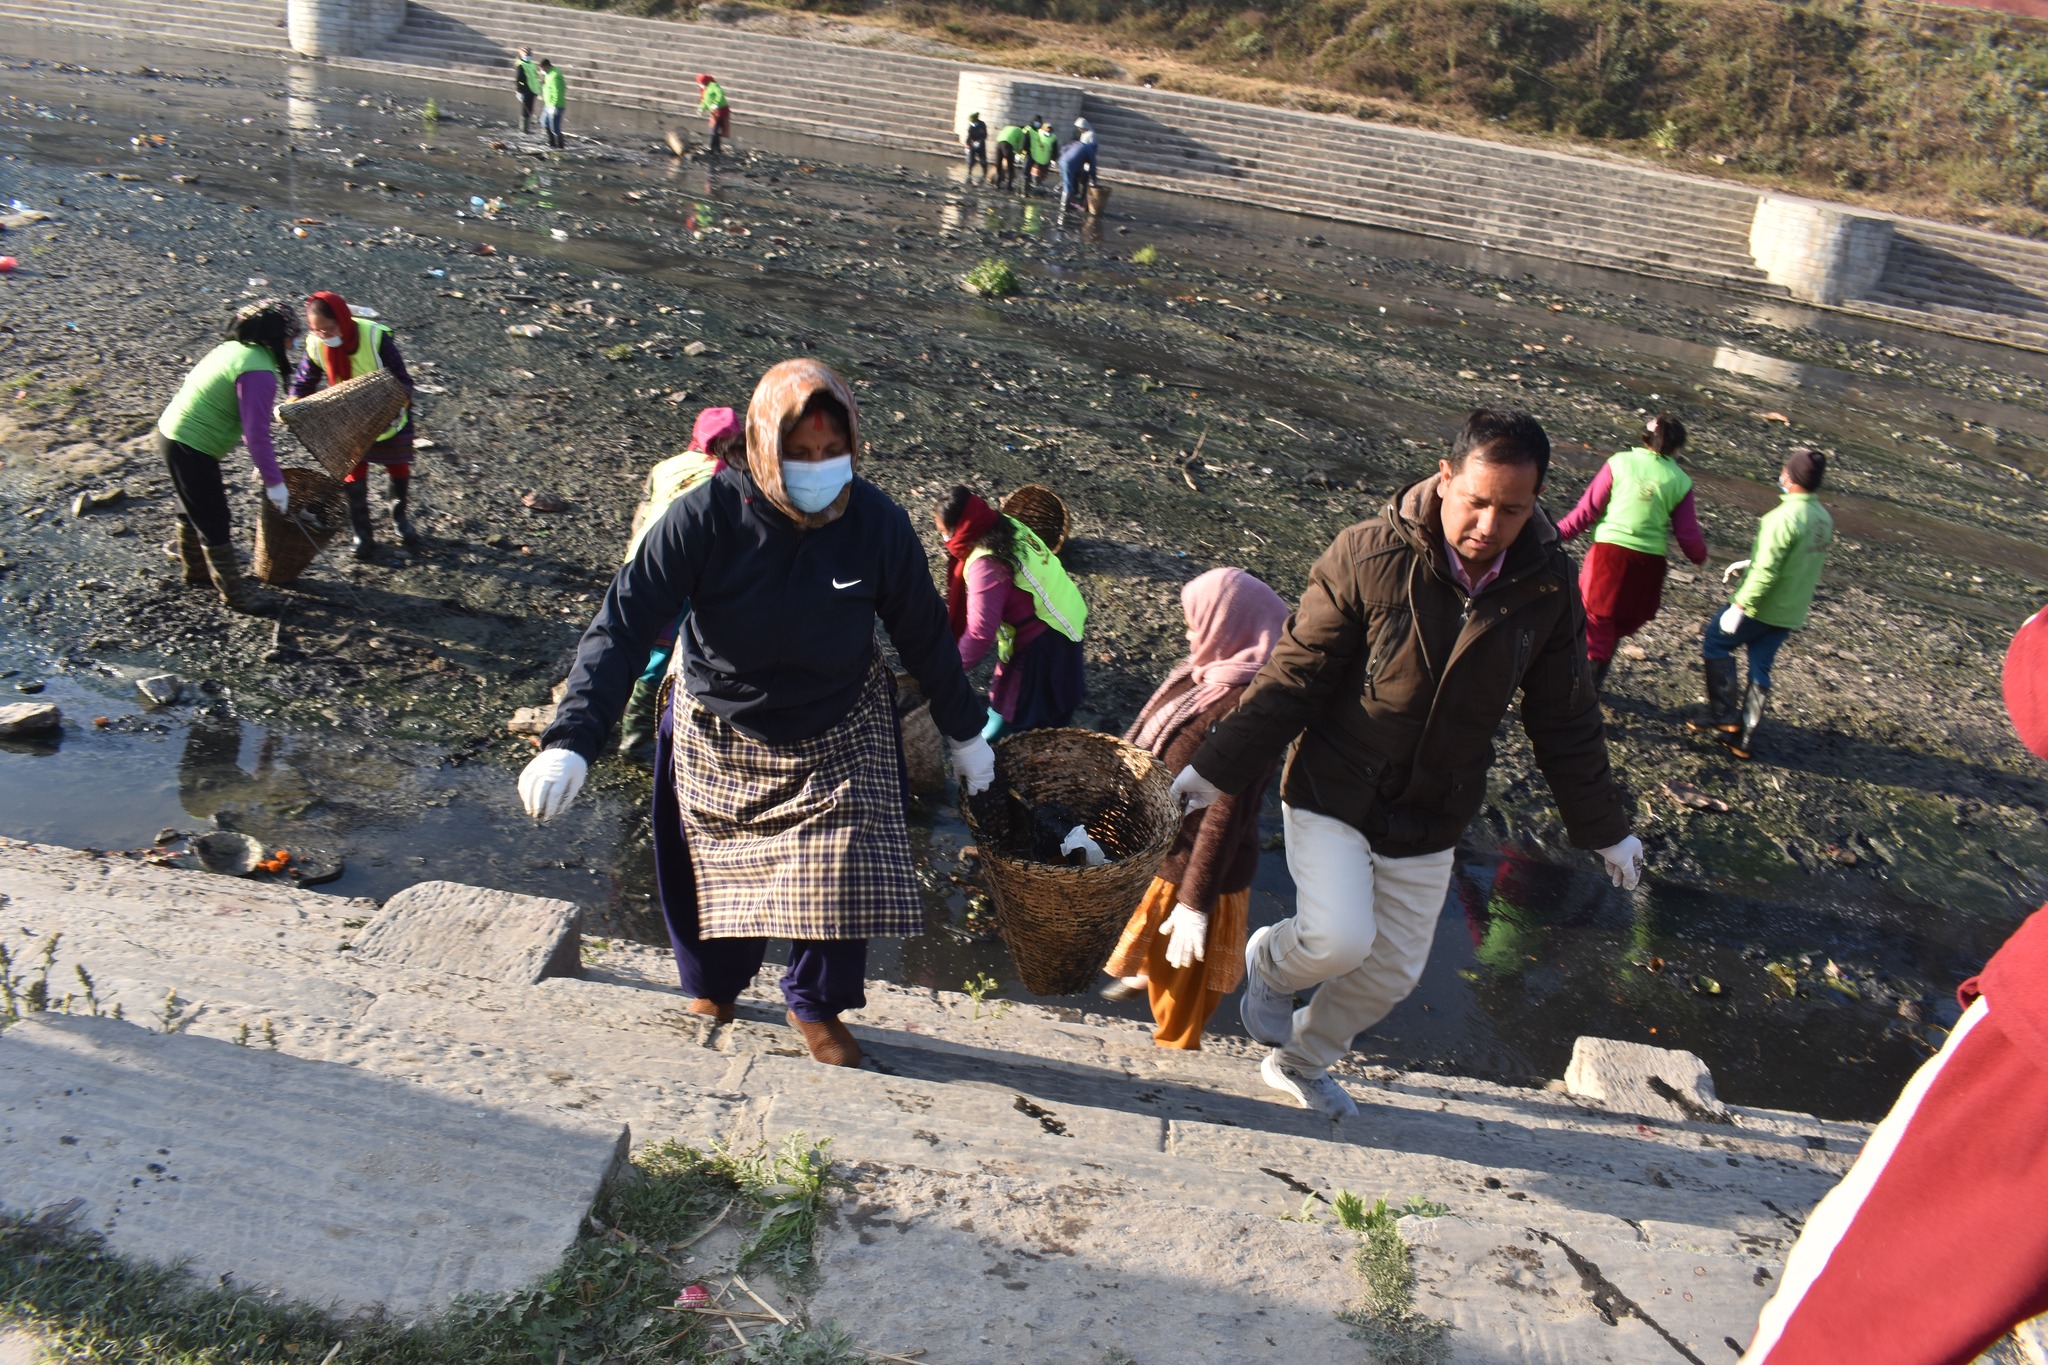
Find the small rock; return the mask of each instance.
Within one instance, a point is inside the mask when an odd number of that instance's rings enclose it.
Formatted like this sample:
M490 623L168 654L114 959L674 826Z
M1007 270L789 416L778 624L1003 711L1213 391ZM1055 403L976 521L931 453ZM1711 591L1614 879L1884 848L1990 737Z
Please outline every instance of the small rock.
M38 694L45 690L46 685L44 681L37 679L28 679L16 684L17 692L28 695Z
M71 510L72 518L80 518L93 511L116 505L126 498L125 489L116 487L107 489L81 491L72 499Z
M163 674L140 679L136 683L137 689L146 700L155 705L164 706L173 704L182 698L184 687L183 680L174 674Z
M1639 661L1648 659L1648 651L1642 646L1632 643L1622 644L1619 652L1626 658Z
M0 706L0 737L33 736L47 734L61 729L61 710L53 703L15 703Z
M509 325L506 329L506 335L528 338L540 338L545 331L539 324L529 323Z
M1329 471L1321 469L1316 469L1308 472L1304 477L1304 482L1313 487L1328 489L1333 486L1333 480Z
M1708 795L1689 783L1679 779L1673 779L1663 783L1665 792L1679 805L1687 808L1717 813L1727 813L1731 808L1726 801Z
M546 706L517 708L506 725L508 732L517 735L541 735L551 726L555 718L556 707L551 704Z
M534 490L524 494L521 500L522 505L529 509L542 512L557 513L566 511L568 507L567 501L556 494L542 490Z
M1695 1119L1727 1121L1726 1109L1716 1096L1712 1076L1702 1059L1689 1052L1583 1035L1575 1040L1572 1059L1564 1077L1567 1093L1613 1110L1668 1121Z
M688 343L683 347L683 353L687 356L694 357L703 355L710 351L709 345L701 340L696 340Z

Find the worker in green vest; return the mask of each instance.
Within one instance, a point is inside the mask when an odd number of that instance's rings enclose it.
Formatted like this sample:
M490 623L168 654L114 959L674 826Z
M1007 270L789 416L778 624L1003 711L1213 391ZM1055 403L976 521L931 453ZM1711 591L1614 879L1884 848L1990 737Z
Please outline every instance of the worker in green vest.
M944 537L949 562L947 603L951 627L965 668L972 670L994 648L998 659L990 684L991 713L983 738L1035 728L1067 726L1086 693L1082 641L1087 615L1085 602L1060 561L1029 526L994 509L965 485L955 485L935 510L935 520Z
M1804 627L1833 536L1832 517L1816 498L1827 466L1823 452L1800 447L1790 454L1780 471L1781 503L1760 521L1751 558L1730 566L1723 579L1746 570L1728 608L1707 623L1703 638L1703 661L1709 708L1708 719L1689 723L1693 730L1717 732L1735 758L1750 759L1753 739L1767 704L1776 653L1791 633ZM1747 685L1738 690L1733 653L1743 647L1747 655Z
M292 379L290 389L293 399L308 397L326 385L336 384L382 369L389 371L411 398L414 387L390 327L355 312L338 293L318 290L306 301L306 353ZM366 561L374 558L375 532L369 506L369 464L385 467L391 496L388 508L395 534L406 549L415 551L420 544L409 518L409 493L415 455L411 401L369 447L343 480L353 527L353 557Z
M243 579L231 542L232 524L221 463L238 442L245 444L272 505L282 514L291 503L270 436L270 424L297 324L291 312L276 300L262 300L242 308L228 328L228 339L213 348L192 368L157 422L157 446L169 472L177 509L174 554L181 561L184 584L213 586L231 611L262 614L273 606L270 597Z
M1042 116L1032 121L1027 137L1030 157L1027 184L1027 193L1031 182L1042 180L1050 176L1057 149L1057 135L1053 130L1049 119Z
M541 76L530 56L529 48L518 48L514 66L514 77L515 89L520 101L522 135L530 132L534 103L542 88Z
M563 73L547 59L542 59L539 65L542 81L541 89L543 109L542 128L550 147L560 149L565 147L562 129L566 83Z
M1609 458L1573 511L1558 525L1559 538L1569 541L1590 527L1595 528L1592 546L1582 566L1580 584L1586 615L1587 656L1593 667L1596 685L1603 685L1619 641L1644 628L1661 607L1661 589L1666 576L1666 538L1674 536L1684 554L1695 564L1705 564L1708 552L1695 507L1691 478L1676 462L1688 436L1680 418L1662 412L1648 419L1641 444Z
M995 165L994 179L996 184L1005 189L1013 187L1015 182L1017 161L1026 157L1027 133L1023 127L1013 124L1002 126L996 134Z
M730 105L721 85L710 74L698 74L697 81L700 91L699 114L707 117L710 136L710 155L719 155L722 139L730 133Z

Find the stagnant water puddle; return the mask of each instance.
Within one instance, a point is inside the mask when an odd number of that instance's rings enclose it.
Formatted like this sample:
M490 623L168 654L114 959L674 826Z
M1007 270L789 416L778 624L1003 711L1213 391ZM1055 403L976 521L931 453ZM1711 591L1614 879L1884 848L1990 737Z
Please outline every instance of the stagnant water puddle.
M900 497L938 485L949 447L991 479L1042 471L1090 518L1073 556L1117 583L1099 602L1108 649L1089 719L1118 730L1168 661L1155 600L1192 572L1228 556L1288 583L1336 526L1434 458L1435 442L1481 383L1543 411L1575 489L1613 446L1613 412L1674 404L1726 431L1776 409L1862 460L1830 500L1843 533L1892 593L1984 649L2048 570L2037 532L2045 502L2020 483L1951 515L1928 464L2048 475L2048 419L2037 358L1705 290L1121 188L1110 219L1059 225L1047 204L962 192L947 161L741 128L759 163L712 170L653 152L662 121L629 111L587 111L575 123L604 138L563 163L508 159L501 115L469 92L286 63L0 28L12 78L0 124L0 201L67 183L91 206L119 190L175 255L226 248L228 224L201 241L144 218L266 211L312 220L482 243L521 263L516 279L445 247L432 269L350 265L419 355L442 357L444 456L444 536L468 515L466 551L381 580L323 568L308 593L378 637L439 650L485 680L466 703L418 695L366 663L357 695L311 696L264 675L190 665L195 694L176 708L144 709L132 681L197 648L191 625L155 650L147 621L80 640L58 625L66 595L119 574L81 550L68 580L20 553L0 622L0 690L39 685L70 722L52 745L0 745L0 833L63 844L137 851L162 831L229 826L344 867L324 891L377 898L431 877L573 899L590 913L589 931L658 941L641 779L606 763L570 813L539 829L520 813L511 781L521 754L497 732L512 684L541 689L587 611L617 537L473 512L497 455L480 417L558 382L633 431L677 420L744 379L736 365L673 406L643 371L572 372L539 346L462 370L459 351L487 352L528 290L562 270L570 288L730 348L777 327L832 361L911 382L865 402L873 426L908 452L882 468ZM1913 734L1832 733L1788 710L1779 780L1821 771L1870 783L1867 798L1816 807L1801 837L1882 871L1852 883L1803 878L1778 843L1659 816L1686 875L1626 896L1524 812L1542 800L1516 736L1506 738L1498 801L1463 857L1420 990L1360 1046L1363 1060L1524 1080L1561 1075L1574 1036L1590 1033L1689 1048L1707 1058L1727 1099L1865 1117L1879 1113L1955 1014L1951 992L2040 894L2041 832L1995 840L2003 865L1966 840L1975 803L2036 801L2035 779L1968 731L1945 769L1907 764ZM948 799L920 801L914 828L929 913L922 937L874 945L874 972L947 990L986 973L1023 999ZM1617 763L1646 794L1661 780L1688 633L1714 585L1675 577L1668 632L1619 674L1671 694L1616 699ZM1028 320L932 287L931 258L1011 254L1066 305ZM1734 542L1771 495L1737 439L1708 437L1693 473ZM1229 510L1184 515L1130 474L1213 429L1204 484ZM288 239L203 276L222 300L300 283ZM1285 915L1291 893L1271 807L1252 923ZM1867 638L1814 639L1807 656L1867 680L1887 677ZM1947 657L1889 660L1898 688L1938 713ZM1109 454L1046 441L1042 420L1100 424L1116 437ZM9 337L8 376L80 342L55 334ZM411 305L483 291L504 307L459 324ZM919 394L914 368L926 357L978 385ZM622 488L672 439L666 428L616 460ZM536 415L565 446L586 434L559 405ZM593 441L568 463L610 478L612 448ZM1126 259L1142 243L1176 266L1134 279ZM348 634L305 631L303 651L362 649ZM703 234L744 234L755 257L709 252ZM1984 716L1982 659L1971 657L1972 725ZM1878 606L1841 606L1860 631ZM430 612L460 604L473 631ZM965 392L999 397L966 416ZM1343 517L1305 521L1341 496Z

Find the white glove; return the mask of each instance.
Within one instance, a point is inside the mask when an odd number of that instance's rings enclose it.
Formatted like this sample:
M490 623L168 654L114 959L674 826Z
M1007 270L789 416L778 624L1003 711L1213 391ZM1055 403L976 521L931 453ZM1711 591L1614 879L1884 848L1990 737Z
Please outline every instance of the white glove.
M1753 562L1747 558L1730 564L1723 572L1721 581L1726 584L1737 575L1747 570Z
M1739 607L1731 603L1717 619L1718 629L1725 634L1733 634L1740 626L1744 619L1743 613Z
M265 492L270 502L280 514L287 512L289 505L289 495L287 486L280 482L276 484L266 485Z
M1204 959L1209 916L1177 902L1169 917L1162 924L1161 931L1169 935L1165 956L1169 965L1176 969L1184 969L1193 962Z
M1644 849L1639 839L1631 834L1616 845L1597 851L1607 864L1608 873L1614 885L1625 890L1632 890L1639 884L1644 868Z
M1225 794L1190 765L1183 768L1173 781L1170 794L1189 812L1208 807Z
M993 784L995 776L995 760L993 751L987 740L978 735L964 741L949 740L948 743L956 773L965 795L970 797L984 792Z
M544 750L528 763L518 779L518 791L526 812L536 820L545 821L567 809L580 791L588 772L588 763L582 756L567 748L550 748Z

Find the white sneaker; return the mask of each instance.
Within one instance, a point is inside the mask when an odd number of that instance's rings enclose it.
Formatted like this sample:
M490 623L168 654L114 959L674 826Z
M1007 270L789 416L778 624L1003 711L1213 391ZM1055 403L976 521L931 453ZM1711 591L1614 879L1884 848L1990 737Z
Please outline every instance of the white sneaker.
M1325 1071L1307 1071L1283 1065L1277 1050L1267 1055L1260 1067L1262 1077L1269 1086L1290 1096L1300 1107L1318 1112L1333 1120L1355 1117L1359 1111L1356 1103L1336 1080Z
M1246 970L1240 1001L1240 1016L1247 1033L1255 1040L1269 1047L1281 1047L1292 1037L1295 1008L1292 993L1277 991L1264 980L1258 965L1259 949L1264 937L1272 931L1272 925L1260 929L1249 938L1245 952Z

